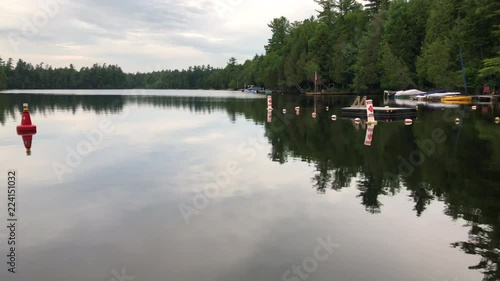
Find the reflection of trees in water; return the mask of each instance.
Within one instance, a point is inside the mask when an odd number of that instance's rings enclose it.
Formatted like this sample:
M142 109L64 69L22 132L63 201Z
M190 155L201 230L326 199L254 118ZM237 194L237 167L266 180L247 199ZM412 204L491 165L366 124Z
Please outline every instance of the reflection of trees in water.
M413 202L416 215L421 216L433 200L442 200L446 206L445 213L454 219L464 219L470 229L468 241L462 241L451 244L466 253L481 256L481 263L470 268L482 270L486 280L500 280L498 264L500 259L500 160L500 132L497 125L479 115L473 115L462 124L458 146L455 142L459 127L444 122L444 110L420 113L419 121L409 128L399 123L382 123L376 126L372 146L364 146L365 131L354 128L351 122L331 122L331 114L340 115L338 111L345 101L318 100L319 107L329 105L331 109L327 114L324 108L318 110L318 119L310 118L311 109L303 109L300 116L288 119L280 117L281 108L288 108L290 117L295 106L310 107L313 103L304 97L276 98L272 123L266 123L266 99L240 99L232 98L141 96L75 96L53 95L0 95L0 121L3 125L8 117L19 118L23 102L29 102L32 111L45 114L60 110L76 113L78 109L100 113L120 113L126 105L144 105L160 108L185 109L196 113L226 112L229 119L235 121L239 115L258 124L264 124L266 137L271 145L269 160L284 164L292 158L314 165L316 172L311 179L312 187L320 193L325 193L329 190L339 191L353 184L357 185L359 202L371 213L383 212L383 206L380 201L382 196L394 195L404 189ZM427 140L435 128L442 128L448 137L445 143L436 145L435 151L427 156L422 165L415 166L409 175L400 172L400 156L406 160L412 151L418 150L417 142Z
M415 204L414 209L413 209L417 214L417 216L421 216L424 211L425 211L426 207L431 204L434 199L435 201L435 196L432 194L433 192L430 185L422 182L423 183L419 183L417 187L411 189L410 192L410 196L413 200Z
M271 147L271 151L268 155L269 159L273 161L274 162L278 162L281 164L287 163L287 159L286 150L283 144L283 142L279 137L277 138L272 137L270 140Z
M79 110L94 112L97 114L118 114L123 111L124 105L147 105L156 108L168 108L185 109L195 113L208 114L215 112L227 112L230 120L234 122L237 116L241 116L263 123L265 118L258 109L265 108L266 101L262 99L215 98L206 97L160 96L130 96L108 95L57 95L29 94L2 94L0 97L0 121L3 125L8 117L16 119L22 111L22 103L29 103L31 112L35 114L41 114L46 115L58 111L67 111L75 114Z
M332 176L333 172L331 172L329 167L328 165L328 161L324 161L317 164L316 165L317 172L311 181L313 183L313 187L318 191L318 193L324 194L330 185L330 184L332 180Z
M361 203L365 206L366 210L373 214L381 213L382 204L379 200L379 195L386 195L384 189L375 179L372 175L363 175L361 179L358 182L358 188L360 191L359 198L361 198Z
M334 190L340 191L343 187L348 187L351 181L352 175L348 169L345 169L341 167L334 170L334 177L333 181L331 185L331 189Z
M458 248L468 254L480 256L481 260L478 264L470 267L471 269L480 270L484 273L484 280L500 280L500 212L498 206L498 199L499 193L498 182L494 183L488 181L484 181L479 183L484 188L478 188L472 187L446 194L447 200L447 205L446 214L456 219L460 218L466 221L465 227L470 228L468 241L461 241L452 243L453 247Z
M471 115L462 126L458 136L458 127L445 120L445 112L439 110L422 114L413 126L407 127L397 123L380 123L375 129L374 140L371 147L364 146L364 131L355 129L350 122L333 122L324 114L320 114L317 120L307 117L296 118L283 130L275 132L266 127L266 134L273 144L272 155L281 155L272 160L282 163L283 155L290 156L314 164L316 171L311 180L313 188L319 193L325 193L329 190L340 190L354 182L359 192L360 203L371 213L383 213L383 206L380 201L381 196L394 195L404 189L413 203L413 209L419 217L434 200L444 201L447 207L445 213L455 219L461 218L468 222L470 230L468 241L452 243L456 247L461 249L466 253L482 256L482 261L470 269L480 269L484 274L484 280L500 280L500 275L498 267L500 251L500 169L500 131L491 120L486 120L481 116ZM421 150L417 143L429 139L436 127L442 129L447 137L445 143L437 144L432 153L424 154L426 160L420 165L412 165L410 174L400 170L401 158L408 160L410 153Z
M491 160L486 164L480 165L483 171L471 182L464 183L461 188L455 188L448 191L443 194L446 204L446 209L445 213L455 219L462 219L466 221L465 227L470 228L468 241L460 241L452 244L455 248L459 248L468 254L477 255L481 257L480 263L469 268L480 270L484 273L484 280L500 280L500 211L498 199L500 195L500 174L497 170L491 169L491 164L498 166L498 160Z
M459 248L468 254L481 256L481 260L477 265L468 267L471 269L481 270L485 276L483 280L494 281L499 280L500 274L499 261L500 263L500 234L498 230L498 222L495 228L489 225L477 223L468 222L466 226L470 227L469 236L469 241L452 243L452 247Z
M15 120L16 120L16 116L16 112L15 108L9 105L9 101L7 95L0 95L0 122L3 126L8 118L11 118ZM17 116L18 118L20 115Z
M355 174L351 173L349 170L342 167L336 168L332 170L328 169L329 168L320 169L317 167L318 171L311 180L313 184L313 188L317 190L317 192L321 194L325 194L328 189L340 191L344 188L348 187L355 176Z
M74 95L49 95L35 94L31 95L27 94L2 94L1 96L0 111L0 120L5 120L9 116L15 119L19 116L22 111L22 103L28 103L30 107L30 112L37 114L47 115L56 111L68 111L74 114L80 109L84 111L92 111L98 114L115 114L122 111L125 101L125 96L110 96L96 95L92 96Z

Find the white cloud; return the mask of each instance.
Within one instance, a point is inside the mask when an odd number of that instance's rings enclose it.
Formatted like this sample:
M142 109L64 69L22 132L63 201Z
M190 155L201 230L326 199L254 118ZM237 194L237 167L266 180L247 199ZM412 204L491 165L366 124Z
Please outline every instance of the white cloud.
M287 16L291 21L302 20L316 14L316 3L312 0L308 1L298 0L250 1L240 0L191 0L185 1L163 0L138 1L128 0L93 0L71 1L58 7L47 23L37 27L37 32L30 36L16 51L8 39L9 33L21 36L26 29L26 21L32 21L37 14L44 11L41 7L45 3L58 0L24 0L22 5L14 0L6 0L4 4L4 15L0 19L0 47L2 58L20 58L34 64L42 62L58 67L67 66L72 62L77 68L97 63L118 64L127 72L143 71L160 65L164 68L173 68L184 69L192 65L209 64L224 67L230 56L234 56L241 62L245 59L264 52L264 46L271 34L267 25L274 17ZM225 9L221 13L221 3Z

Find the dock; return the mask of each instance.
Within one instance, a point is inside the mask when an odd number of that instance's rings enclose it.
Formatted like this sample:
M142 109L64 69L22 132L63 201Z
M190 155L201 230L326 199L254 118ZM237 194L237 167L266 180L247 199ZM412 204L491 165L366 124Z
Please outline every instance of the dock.
M374 111L375 119L380 120L399 120L407 118L413 118L417 116L417 112L416 108L390 107L373 107ZM342 115L345 117L355 117L363 119L366 119L367 116L365 100L366 102L366 96L362 99L358 96L352 106L348 107L342 108Z
M500 96L498 95L471 95L473 103L481 103L483 102L486 103L490 103L500 101Z
M378 123L388 123L404 121L408 119L416 120L417 119L416 115L412 116L406 116L402 117L394 116L390 118L378 119L377 120ZM340 119L343 120L349 120L354 122L357 118L359 118L361 123L361 124L366 123L367 119L367 117L366 116L362 117L356 117L352 116L353 117L345 116L344 116Z
M417 114L417 110L414 108L396 108L392 107L388 108L384 107L374 107L374 111L375 119L383 119L396 120L415 117ZM365 118L366 120L366 108L359 108L345 107L347 108L342 108L342 112L343 116L348 117L357 117L362 119Z
M353 95L352 93L348 92L342 92L328 91L324 91L324 90L320 92L305 92L306 95L322 95L326 96L333 95Z

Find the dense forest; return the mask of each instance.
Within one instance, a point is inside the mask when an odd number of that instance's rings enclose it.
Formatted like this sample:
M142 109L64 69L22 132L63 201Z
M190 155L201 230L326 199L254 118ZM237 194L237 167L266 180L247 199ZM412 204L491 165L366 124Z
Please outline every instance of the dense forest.
M291 22L285 17L276 18L268 25L273 33L265 47L265 54L257 55L241 64L232 57L224 68L215 68L209 65L196 66L183 70L166 70L147 73L124 73L119 66L97 64L77 70L71 65L65 68L57 68L41 63L34 66L20 59L15 63L13 59L0 60L0 89L109 89L138 88L161 89L237 89L252 84L283 91L300 91L313 88L315 72L317 71L320 89L331 90L365 92L383 89L432 88L463 89L461 54L465 65L467 85L471 91L479 91L483 86L500 87L500 0L369 0L364 6L355 0L310 0L318 3L318 14L302 21Z

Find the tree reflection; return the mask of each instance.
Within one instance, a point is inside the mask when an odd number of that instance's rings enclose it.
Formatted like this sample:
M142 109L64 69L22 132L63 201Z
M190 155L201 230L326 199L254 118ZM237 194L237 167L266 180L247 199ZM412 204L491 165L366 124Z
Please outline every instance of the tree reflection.
M311 180L312 187L319 193L326 193L331 190L339 191L350 186L355 186L359 192L358 197L364 208L373 215L383 212L382 197L405 192L413 202L416 215L421 216L433 201L440 200L446 205L445 213L453 219L464 219L469 230L469 240L455 242L451 245L466 253L481 256L481 263L470 267L484 272L484 280L500 280L500 174L500 129L493 121L493 113L485 114L481 112L470 113L462 126L459 140L456 144L458 129L449 119L462 112L420 109L417 122L409 128L400 122L378 124L375 129L375 137L370 148L364 145L365 131L356 129L351 122L331 121L331 113L340 116L340 107L349 105L352 98L322 98L317 104L318 117L314 119L310 117L312 101L305 97L278 97L274 99L274 109L288 108L291 113L296 105L302 108L300 117L289 113L294 118L280 117L281 112L274 112L272 123L266 123L266 99L211 98L201 97L84 96L48 95L2 95L0 97L0 123L4 124L8 118L18 119L23 102L29 102L32 112L46 114L61 109L75 114L80 110L101 113L120 113L126 105L146 105L151 107L184 109L199 114L208 114L215 111L226 112L231 121L241 117L263 126L271 147L268 155L270 160L285 165L294 158L311 164L316 170ZM441 129L447 137L445 142L437 144L432 152L427 155L421 165L412 165L411 173L401 170L401 159L408 160L411 153L421 149L418 144L428 140L436 128ZM325 106L330 106L330 111L326 113Z
M363 175L361 179L358 182L358 188L360 191L360 193L357 197L361 198L361 203L365 206L366 210L373 214L381 213L382 204L379 200L379 195L386 195L386 194L382 187L380 183L376 182L372 175Z

